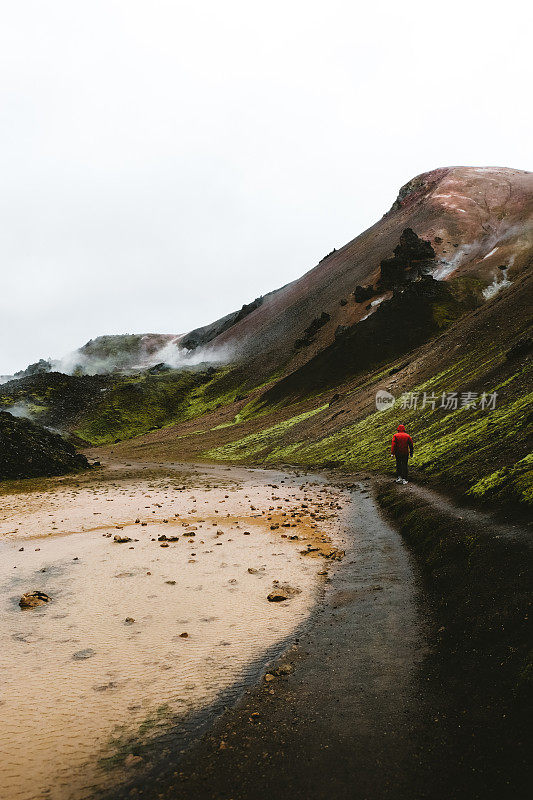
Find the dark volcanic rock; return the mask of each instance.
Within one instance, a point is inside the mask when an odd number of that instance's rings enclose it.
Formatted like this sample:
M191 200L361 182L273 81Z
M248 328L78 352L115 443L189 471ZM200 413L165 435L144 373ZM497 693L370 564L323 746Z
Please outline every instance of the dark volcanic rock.
M533 339L528 336L520 339L507 351L506 356L506 360L511 360L527 354L533 349Z
M315 335L319 329L325 325L331 320L331 316L327 312L323 311L320 316L313 319L309 326L305 329L303 337L296 340L294 346L295 350L307 346L313 342Z
M287 585L277 586L267 595L267 600L270 602L282 602L291 598L296 595L301 593L301 590Z
M355 301L359 303L365 301L369 299L376 294L376 291L372 285L366 286L357 285L355 290L353 294Z
M264 403L277 403L283 397L300 397L311 391L322 390L338 385L348 377L359 374L384 362L397 358L418 346L439 330L434 311L436 306L445 307L452 318L464 310L444 281L438 281L429 276L424 277L395 289L392 298L382 303L365 319L354 324L335 338L334 342L299 368L264 392L262 399Z
M0 479L59 475L71 471L81 470L90 467L87 459L76 451L72 444L65 441L61 436L33 423L26 419L17 418L6 412L0 412Z
M19 379L25 377L29 377L40 374L46 374L52 370L52 363L48 360L40 359L39 361L29 365L26 369L15 373L14 378Z
M394 256L381 261L381 272L378 283L381 288L392 288L426 275L435 264L435 252L430 242L422 239L410 228L406 228L401 235L399 243L394 250Z
M103 391L113 384L108 376L68 375L53 371L46 373L42 372L10 381L0 386L0 403L8 412L10 406L21 403L40 406L39 422L44 425L64 429L76 418L101 400Z

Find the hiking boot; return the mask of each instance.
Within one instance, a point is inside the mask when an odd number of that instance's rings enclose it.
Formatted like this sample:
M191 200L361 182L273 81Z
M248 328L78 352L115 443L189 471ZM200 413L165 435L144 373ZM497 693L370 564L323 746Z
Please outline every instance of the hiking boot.
M408 480L406 479L402 479L401 483L405 485L408 484Z
M396 478L395 482L399 484L400 483L402 482L402 479L398 477L399 478Z

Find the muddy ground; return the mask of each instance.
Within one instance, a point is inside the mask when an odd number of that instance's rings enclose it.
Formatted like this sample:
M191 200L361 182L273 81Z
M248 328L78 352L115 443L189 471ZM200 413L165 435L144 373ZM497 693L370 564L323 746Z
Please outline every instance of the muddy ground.
M3 791L9 800L91 798L96 790L118 783L148 764L161 735L185 742L197 734L200 720L210 721L221 698L232 703L247 684L255 680L267 660L280 653L317 604L329 566L342 556L337 517L346 502L343 492L322 482L271 471L185 465L164 466L113 463L89 474L5 485L0 516L0 605L3 620L2 693L0 700L0 741ZM35 609L20 609L19 598L35 589L51 599Z
M494 709L489 695L461 661L461 654L441 649L440 611L428 583L393 526L384 520L372 495L370 482L363 479L350 487L352 502L343 514L343 529L347 539L346 558L329 574L325 596L282 659L268 667L261 682L249 690L236 706L226 711L195 745L186 751L156 760L150 773L140 776L112 798L198 798L202 800L260 800L271 797L325 800L334 797L366 800L428 798L520 798L528 796L527 729L520 726L510 707ZM477 687L469 701L469 687Z
M101 472L16 485L4 498L4 532L15 541L40 535L44 542L77 531L100 538L138 528L134 514L146 522L147 547L161 547L157 536L148 536L149 525L168 530L171 506L175 514L177 496L187 496L173 529L185 522L188 529L211 523L223 508L230 539L257 524L256 547L282 542L303 592L280 604L292 620L270 640L262 637L264 618L260 612L253 636L244 629L242 648L251 638L265 645L245 653L247 668L230 673L241 649L227 659L230 680L218 684L218 691L166 718L145 736L127 735L115 749L106 781L82 787L66 780L64 792L35 794L40 798L106 798L257 800L273 796L306 800L333 798L410 800L414 798L525 798L528 789L526 731L517 724L511 702L494 707L461 651L442 647L442 611L426 571L418 566L394 525L381 515L370 479L219 467L115 462L110 459ZM196 558L198 540L186 541L187 563ZM205 500L206 484L215 490L201 515L197 506ZM243 557L238 580L253 578ZM168 698L179 685L179 671L168 683ZM86 493L92 496L91 520L87 519ZM273 571L269 566L269 588L275 588ZM164 629L157 634L168 650ZM409 498L410 486L397 489ZM159 648L156 640L152 645L156 661ZM451 509L459 519L464 511Z

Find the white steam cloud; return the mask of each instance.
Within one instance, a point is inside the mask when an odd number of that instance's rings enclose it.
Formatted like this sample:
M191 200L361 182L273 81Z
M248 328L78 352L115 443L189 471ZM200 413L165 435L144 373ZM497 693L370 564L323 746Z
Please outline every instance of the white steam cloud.
M533 243L533 230L523 225L514 225L507 227L502 227L482 238L461 246L457 249L452 259L448 261L443 261L439 267L434 271L433 276L436 280L443 280L464 264L474 260L484 260L495 254L498 249L509 243L512 239L516 239L514 245L517 250L530 249ZM507 268L511 267L516 257L516 253L505 259Z
M137 352L131 353L126 349L122 350L118 347L116 352L108 356L101 356L85 352L81 349L72 352L58 361L52 362L52 369L67 374L82 374L89 375L106 374L120 372L136 372L149 369L160 365L170 369L177 369L197 366L201 364L215 365L230 362L233 352L229 346L213 347L206 346L190 350L180 346L181 335L171 339L159 348L150 352L144 351L142 347Z
M11 406L4 406L0 407L0 410L6 411L15 417L20 418L32 420L35 418L28 404L24 402L19 402Z
M484 289L482 293L485 300L488 300L495 296L502 289L507 287L511 285L511 281L507 277L507 268L502 271L502 278L499 282L497 276L491 284Z

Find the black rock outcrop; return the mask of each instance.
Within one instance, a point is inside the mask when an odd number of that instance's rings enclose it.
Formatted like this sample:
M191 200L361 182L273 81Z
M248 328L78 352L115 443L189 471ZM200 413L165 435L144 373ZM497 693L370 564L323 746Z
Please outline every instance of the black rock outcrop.
M421 238L410 228L406 228L402 233L398 244L395 248L393 257L382 260L380 265L381 271L378 284L381 289L390 289L417 279L427 274L435 266L435 252L430 242Z
M0 412L0 479L49 476L57 475L88 468L89 464L85 456L77 453L73 445L65 441L61 436L25 419L18 418L6 412Z

